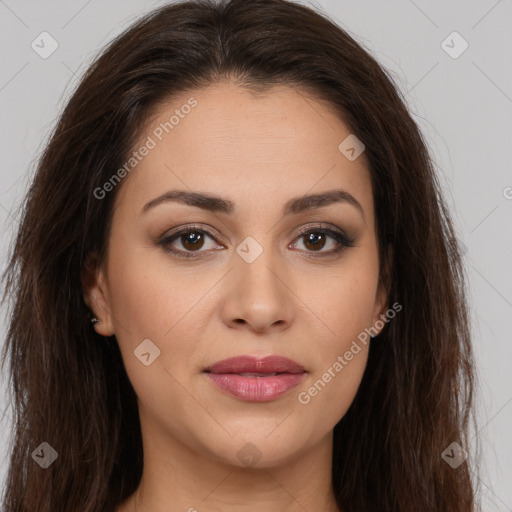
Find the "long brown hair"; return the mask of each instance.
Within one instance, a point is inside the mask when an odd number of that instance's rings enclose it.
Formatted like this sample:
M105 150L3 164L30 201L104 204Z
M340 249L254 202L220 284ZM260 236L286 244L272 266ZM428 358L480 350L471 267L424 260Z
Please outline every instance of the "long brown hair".
M126 373L115 337L101 338L90 326L80 275L88 255L97 252L103 259L108 245L113 202L121 184L99 201L97 192L126 161L146 122L160 103L184 91L202 88L220 80L230 80L247 89L263 91L275 84L292 85L327 101L347 126L364 143L372 180L382 279L390 279L390 304L398 302L403 309L371 344L367 368L353 404L334 429L333 490L343 512L472 512L477 508L470 458L454 469L441 455L453 441L468 451L468 426L473 416L474 374L464 273L460 250L427 147L392 78L361 45L319 11L285 0L196 0L166 5L146 15L112 41L89 68L62 113L40 160L21 212L22 217L3 278L6 286L2 302L10 297L9 326L1 364L9 357L9 375L13 398L13 428L10 461L3 500L3 512L111 511L136 490L142 471L142 443L136 397ZM45 441L59 454L56 462L44 470L30 456ZM392 245L393 259L388 262L387 245Z

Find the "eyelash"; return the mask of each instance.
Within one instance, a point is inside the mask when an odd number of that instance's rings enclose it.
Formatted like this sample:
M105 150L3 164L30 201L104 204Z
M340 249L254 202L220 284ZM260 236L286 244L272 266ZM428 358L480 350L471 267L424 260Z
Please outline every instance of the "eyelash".
M319 233L328 235L340 244L338 248L328 251L323 251L318 254L314 254L314 251L307 251L312 254L304 257L315 258L328 257L340 253L346 249L354 246L355 238L348 237L345 233L321 226L314 226L306 228L300 230L295 239L296 240L306 235L313 233ZM215 240L216 235L209 229L204 226L195 225L191 225L174 232L157 242L166 252L173 254L180 258L193 258L200 259L208 256L198 256L197 253L206 253L209 251L183 251L172 248L168 245L183 235L194 232L208 235Z

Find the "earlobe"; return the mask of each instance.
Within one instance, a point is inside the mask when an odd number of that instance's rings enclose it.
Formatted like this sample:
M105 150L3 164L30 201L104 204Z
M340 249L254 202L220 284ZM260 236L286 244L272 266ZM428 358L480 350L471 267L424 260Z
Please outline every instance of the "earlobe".
M113 324L107 284L104 269L99 265L97 255L89 255L82 270L82 284L84 301L91 311L92 315L97 321L93 321L92 324L96 332L103 336L111 336L115 334L114 326Z

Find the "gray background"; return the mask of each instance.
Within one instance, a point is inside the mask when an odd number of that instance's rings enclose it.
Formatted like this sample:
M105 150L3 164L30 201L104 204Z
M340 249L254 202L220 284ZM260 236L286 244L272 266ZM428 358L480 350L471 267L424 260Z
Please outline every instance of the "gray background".
M509 321L512 317L512 273L510 269L512 249L512 178L510 150L512 146L512 0L463 1L389 0L385 2L354 0L325 0L308 4L320 8L367 48L392 73L406 97L413 116L427 138L460 238L466 249L464 257L470 290L471 311L478 375L478 431L472 433L474 440L478 435L483 449L480 483L484 511L512 511L512 472L512 390L509 365L512 360L512 335ZM28 1L0 0L0 106L1 110L0 221L1 226L0 265L5 268L7 249L17 217L16 211L55 120L81 75L100 49L141 14L164 3L139 0ZM48 59L42 59L30 45L45 30L58 42L58 48ZM470 45L458 58L452 58L441 44L454 30ZM0 479L5 478L8 435L11 411L7 410L1 426L0 457ZM7 391L4 380L0 391L0 407L5 410ZM462 48L461 41L451 37L446 41L456 53ZM5 321L2 317L2 344L5 336Z

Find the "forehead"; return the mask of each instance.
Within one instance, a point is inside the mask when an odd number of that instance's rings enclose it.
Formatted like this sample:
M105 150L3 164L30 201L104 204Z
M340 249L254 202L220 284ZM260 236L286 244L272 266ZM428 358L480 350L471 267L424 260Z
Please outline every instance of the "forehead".
M373 202L369 170L364 152L354 160L349 160L339 148L340 144L351 135L350 130L337 115L331 106L302 90L285 86L277 86L257 95L231 83L214 84L204 90L191 90L158 105L132 150L137 151L144 146L150 147L135 165L123 182L117 198L118 203L130 202L139 211L148 200L169 190L180 189L207 192L231 199L236 205L237 210L247 207L262 209L280 208L291 197L342 188L357 198L369 218L373 218Z

